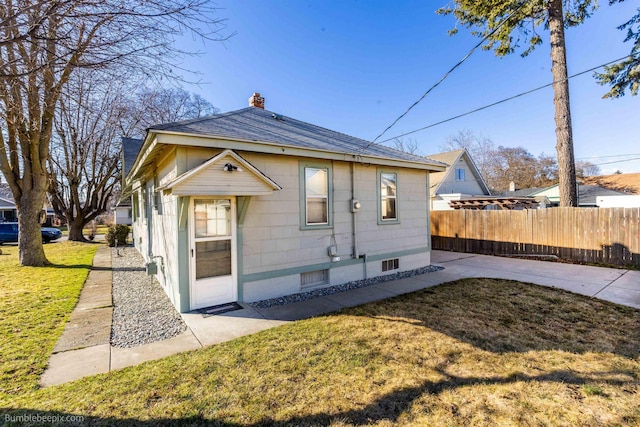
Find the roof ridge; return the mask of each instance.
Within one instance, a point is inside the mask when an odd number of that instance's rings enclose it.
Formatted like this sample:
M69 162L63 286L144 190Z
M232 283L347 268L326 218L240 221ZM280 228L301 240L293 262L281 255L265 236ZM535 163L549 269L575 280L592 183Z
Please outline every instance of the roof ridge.
M226 117L232 116L244 111L256 107L247 107L245 108L231 111L223 113L218 113L200 117L167 123L165 124L155 124L147 129L167 130L173 127L180 125L192 124L208 120Z
M425 163L438 167L445 167L445 163L416 154L409 153L378 143L373 143L362 138L324 127L269 110L253 107L246 108L184 121L155 125L148 129L147 140L152 133L184 133L214 138L219 137L248 141L258 144L272 144L310 149L319 149L351 156L375 157L399 160L411 163Z

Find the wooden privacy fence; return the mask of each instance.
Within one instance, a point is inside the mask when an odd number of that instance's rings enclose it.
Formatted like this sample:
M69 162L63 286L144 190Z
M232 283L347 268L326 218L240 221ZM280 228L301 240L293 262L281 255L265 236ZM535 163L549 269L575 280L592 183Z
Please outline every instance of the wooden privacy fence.
M507 211L456 210L431 212L432 249L498 255L554 255L560 258L583 262L601 263L615 265L640 267L640 208L552 208L548 209Z

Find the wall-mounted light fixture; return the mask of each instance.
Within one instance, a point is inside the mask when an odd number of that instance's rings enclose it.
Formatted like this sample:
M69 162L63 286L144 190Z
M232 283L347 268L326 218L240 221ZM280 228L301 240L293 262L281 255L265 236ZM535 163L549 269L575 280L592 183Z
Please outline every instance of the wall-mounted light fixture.
M226 163L223 168L223 170L228 172L230 173L234 171L242 172L242 169L237 166L235 166L230 163Z

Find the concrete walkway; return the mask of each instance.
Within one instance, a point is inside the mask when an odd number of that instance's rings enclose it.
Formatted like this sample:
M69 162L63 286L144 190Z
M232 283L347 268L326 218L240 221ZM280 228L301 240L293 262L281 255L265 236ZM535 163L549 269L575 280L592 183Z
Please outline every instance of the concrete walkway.
M109 343L111 323L111 249L102 246L94 259L94 266L80 296L80 300L49 361L48 368L41 378L42 386L59 384L87 376L135 365L181 352L213 345L294 321L415 291L462 278L479 277L510 279L558 288L640 309L640 272L618 269L450 252L432 251L432 264L444 266L444 270L404 279L387 282L363 288L286 305L263 309L256 309L243 304L243 309L205 318L199 313L187 313L182 315L188 327L187 332L171 339L128 349L111 347Z

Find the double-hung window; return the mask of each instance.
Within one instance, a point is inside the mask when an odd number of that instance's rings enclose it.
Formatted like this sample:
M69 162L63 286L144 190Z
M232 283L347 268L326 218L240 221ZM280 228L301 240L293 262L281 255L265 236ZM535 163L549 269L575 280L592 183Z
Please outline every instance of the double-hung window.
M330 167L326 167L314 165L301 165L300 172L302 178L301 183L301 201L303 201L301 208L301 224L302 228L317 228L330 227L332 224L331 211L331 193L330 189L331 175L331 171Z
M398 214L397 191L397 172L387 172L379 171L378 175L379 191L379 222L382 223L398 222L399 219Z

